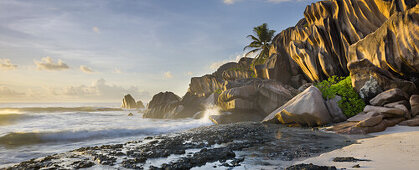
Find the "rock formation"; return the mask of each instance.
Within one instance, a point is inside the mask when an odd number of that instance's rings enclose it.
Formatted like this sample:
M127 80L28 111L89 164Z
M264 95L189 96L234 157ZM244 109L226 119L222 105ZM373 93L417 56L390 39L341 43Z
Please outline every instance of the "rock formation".
M270 52L270 57L267 63L270 78L298 87L307 80L313 82L323 80L333 75L343 76L353 72L347 67L348 63L357 61L365 58L377 67L376 72L389 72L383 74L389 79L395 81L402 79L409 81L416 76L419 71L417 67L418 55L417 50L418 42L418 12L415 0L395 0L391 1L381 0L331 0L317 2L308 6L304 13L305 18L300 21L296 26L284 30L275 37ZM369 78L368 72L360 73L366 78L360 83L355 83L358 91ZM415 88L412 83L405 82L409 84L405 91ZM396 87L403 88L398 86L386 86L383 90ZM358 67L361 72L361 67L352 66L353 70Z
M324 125L332 122L333 118L329 113L323 99L322 94L318 88L311 86L274 111L266 117L263 121L268 122L274 123L291 124L297 124L309 126L315 126Z
M129 94L128 94L124 96L122 103L121 108L131 109L140 108L137 105L137 104L134 98Z
M399 89L390 89L379 94L369 101L373 105L367 105L364 109L362 113L360 113L355 116L350 118L345 122L335 125L328 130L334 131L339 133L354 134L363 134L384 131L388 127L394 126L395 124L410 126L419 126L419 116L415 115L414 116L414 112L419 112L415 102L408 103L406 94ZM416 94L409 98L415 98Z
M148 103L147 109L142 117L147 118L168 118L171 116L167 113L170 113L177 106L180 100L180 97L176 95L172 92L161 92L153 96L152 100Z

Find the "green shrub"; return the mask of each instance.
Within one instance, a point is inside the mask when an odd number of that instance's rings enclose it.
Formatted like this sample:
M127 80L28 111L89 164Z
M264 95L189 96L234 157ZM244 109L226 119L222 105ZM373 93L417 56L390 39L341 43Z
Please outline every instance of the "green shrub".
M333 76L328 78L328 79L316 84L316 87L322 92L323 98L328 99L334 98L337 94L343 98L338 103L343 112L347 117L351 117L363 111L365 104L364 102L359 96L353 88L351 84L351 80L350 76L346 77L341 77Z

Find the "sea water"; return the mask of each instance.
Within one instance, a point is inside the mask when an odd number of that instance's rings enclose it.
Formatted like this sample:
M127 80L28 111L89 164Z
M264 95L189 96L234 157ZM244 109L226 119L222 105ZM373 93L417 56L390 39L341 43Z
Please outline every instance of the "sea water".
M129 141L142 139L146 136L171 133L201 126L211 125L211 122L206 119L197 120L193 119L166 120L160 119L150 119L142 118L141 110L125 110L119 109L120 104L114 103L85 103L81 104L71 103L54 103L32 104L31 103L19 104L10 103L8 104L0 104L0 167L8 166L31 159L57 153L69 151L80 147L122 143ZM130 112L134 116L127 116Z

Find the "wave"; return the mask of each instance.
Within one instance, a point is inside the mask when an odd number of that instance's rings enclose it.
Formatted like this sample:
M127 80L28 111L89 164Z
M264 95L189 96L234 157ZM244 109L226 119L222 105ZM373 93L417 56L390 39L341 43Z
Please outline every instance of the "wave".
M17 146L57 142L55 143L78 142L88 140L100 139L115 138L134 136L147 136L160 134L183 130L205 125L199 122L194 122L196 123L192 123L181 125L182 126L152 128L134 129L107 129L91 131L86 130L70 131L46 132L12 132L0 137L0 145L13 146Z
M123 109L119 108L115 108L97 107L26 107L22 108L0 108L0 114L18 113L25 112L89 112L108 111L123 111Z

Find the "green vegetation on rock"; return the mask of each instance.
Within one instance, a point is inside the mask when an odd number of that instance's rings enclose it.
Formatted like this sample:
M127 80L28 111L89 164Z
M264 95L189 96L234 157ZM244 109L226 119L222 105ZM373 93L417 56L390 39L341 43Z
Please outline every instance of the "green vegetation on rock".
M353 88L351 83L351 79L350 76L346 77L341 77L333 76L328 78L328 79L316 84L316 87L321 91L323 96L326 100L329 99L333 98L337 95L341 96L342 98L343 99L338 102L339 106L347 117L351 117L357 114L363 110L365 106L365 103L359 96Z

